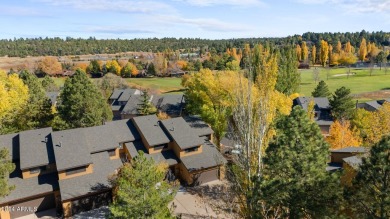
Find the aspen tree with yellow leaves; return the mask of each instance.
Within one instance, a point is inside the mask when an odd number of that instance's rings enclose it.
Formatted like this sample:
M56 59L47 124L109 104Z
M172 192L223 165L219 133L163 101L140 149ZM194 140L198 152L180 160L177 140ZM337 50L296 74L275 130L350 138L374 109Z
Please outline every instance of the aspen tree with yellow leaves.
M361 61L365 61L366 55L367 57L367 44L365 38L362 38L362 40L360 44L359 51L359 58Z
M329 51L329 47L327 42L323 40L321 40L320 55L320 61L323 67L325 67L328 60Z
M348 120L341 122L340 121L336 121L331 125L330 130L329 137L325 138L330 145L332 150L333 149L339 149L347 147L357 147L362 146L362 139L361 139L359 131L355 128L351 127L350 123Z
M29 92L28 88L19 77L17 74L12 74L8 75L5 71L0 70L0 129L0 134L4 134L4 131L2 125L4 121L11 119L13 115L17 114L23 107L27 102L29 98Z
M303 41L301 45L301 61L306 62L308 59L308 55L309 53L307 45L305 41Z
M316 51L317 53L315 45L312 46L311 55L311 60L313 65L315 65L316 61Z
M300 46L301 45L296 45L296 54L298 61L301 61L302 59L302 50Z

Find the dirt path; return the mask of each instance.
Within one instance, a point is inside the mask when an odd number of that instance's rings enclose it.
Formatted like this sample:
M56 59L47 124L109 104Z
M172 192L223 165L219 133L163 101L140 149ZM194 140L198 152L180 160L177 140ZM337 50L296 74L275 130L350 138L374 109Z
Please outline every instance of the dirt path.
M379 100L380 99L390 98L390 90L382 90L380 91L366 92L352 95L356 98L367 99Z

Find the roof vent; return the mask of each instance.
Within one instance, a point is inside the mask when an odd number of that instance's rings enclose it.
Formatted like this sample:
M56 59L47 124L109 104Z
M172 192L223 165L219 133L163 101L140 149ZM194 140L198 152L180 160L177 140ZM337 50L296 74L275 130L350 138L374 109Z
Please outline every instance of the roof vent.
M48 137L45 137L45 141L43 142L47 143L48 141Z
M173 126L170 130L170 131L174 131L175 130Z
M62 142L59 142L58 146L61 147L62 147Z

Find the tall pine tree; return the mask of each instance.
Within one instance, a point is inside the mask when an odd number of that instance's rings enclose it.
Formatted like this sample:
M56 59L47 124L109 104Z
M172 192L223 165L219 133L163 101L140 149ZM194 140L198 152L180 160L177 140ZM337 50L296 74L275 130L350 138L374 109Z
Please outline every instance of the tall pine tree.
M50 126L52 121L53 117L50 99L46 95L45 89L42 84L35 75L30 73L26 71L20 73L20 77L29 88L29 99L28 103L24 109L21 116L19 117L18 121L21 130L33 129L37 128L41 128Z
M289 46L280 49L280 53L278 56L278 62L279 64L277 81L276 86L276 90L283 93L287 95L298 92L301 79L298 70L298 61L296 53L293 47Z
M152 105L150 96L149 95L147 90L145 90L142 92L141 99L141 104L139 104L139 106L138 110L139 114L144 115L148 115L156 113L156 108Z
M312 91L312 96L315 97L329 97L331 94L329 90L327 85L326 84L322 79L317 85L313 92Z
M156 164L152 158L146 158L143 152L140 152L138 156L134 158L130 163L124 165L120 170L117 177L112 182L116 194L114 197L114 201L110 206L111 218L121 218L125 219L130 218L171 218L171 214L168 208L168 203L172 201L175 195L176 188L171 184L164 180L168 167L161 164Z
M330 99L329 102L331 108L331 112L334 119L342 122L342 121L350 119L352 117L355 106L355 105L352 98L350 89L346 88L344 86L338 89L337 89Z
M58 114L59 116L56 121L57 126L53 128L57 129L87 127L100 125L106 121L111 120L113 115L111 110L98 89L89 79L84 71L80 69L77 69L74 75L66 80L60 95L60 99L58 107Z
M307 215L310 218L320 218L332 215L333 206L337 206L337 203L341 194L338 181L338 175L327 173L326 168L329 152L329 145L325 142L318 126L308 118L307 113L299 106L295 106L289 116L283 116L276 122L277 134L274 140L267 149L264 164L265 169L261 191L266 203L275 207L280 206L282 214L280 218L305 218Z
M385 136L381 141L375 144L371 149L369 157L363 157L358 173L352 183L352 187L347 187L346 192L346 196L354 213L356 218L376 218L381 219L390 218L390 136Z

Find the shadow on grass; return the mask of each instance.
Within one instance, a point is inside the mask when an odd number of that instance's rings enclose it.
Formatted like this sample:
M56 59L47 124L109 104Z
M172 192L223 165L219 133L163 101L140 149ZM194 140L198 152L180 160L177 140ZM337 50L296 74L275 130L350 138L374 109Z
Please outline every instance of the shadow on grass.
M183 92L187 89L182 88L184 89L169 90L171 91L164 92L165 94L172 93Z

